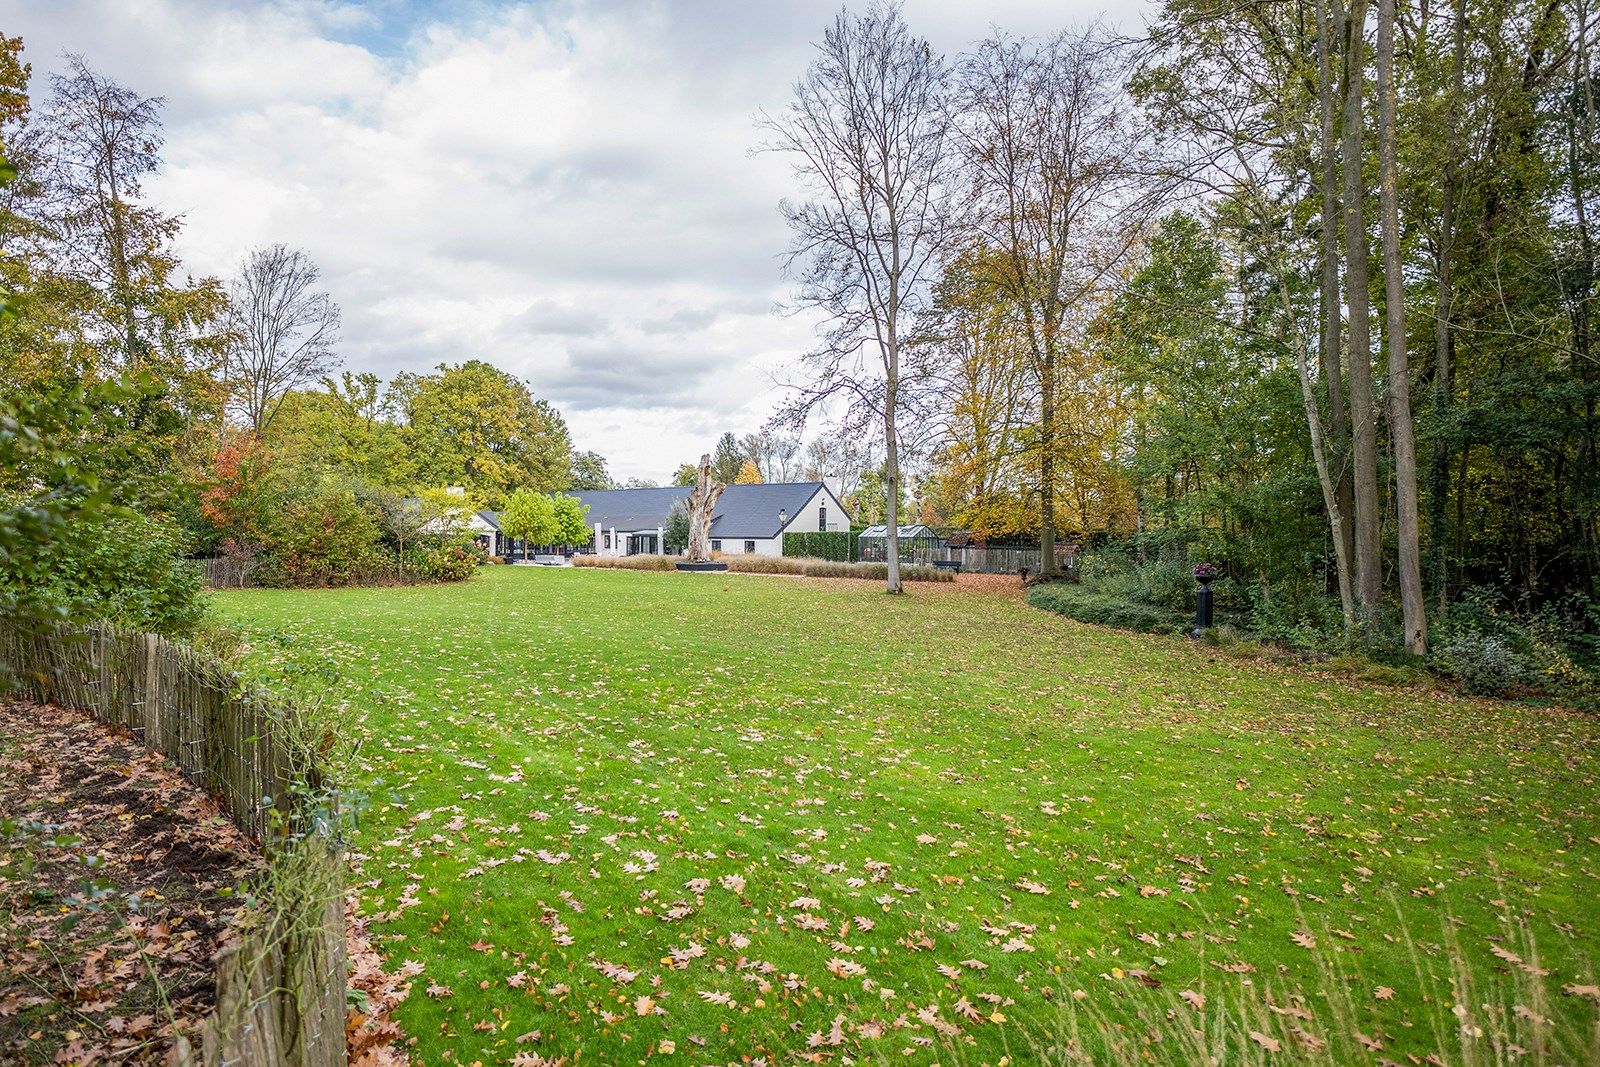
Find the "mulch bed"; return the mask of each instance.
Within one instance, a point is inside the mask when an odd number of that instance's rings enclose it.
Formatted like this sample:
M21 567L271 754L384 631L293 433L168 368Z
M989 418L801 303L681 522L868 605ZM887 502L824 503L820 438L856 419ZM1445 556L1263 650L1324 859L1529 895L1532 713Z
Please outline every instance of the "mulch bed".
M261 865L258 849L162 756L146 751L132 735L97 722L85 714L48 706L0 703L0 1062L27 1064L163 1063L178 1034L192 1035L215 1001L213 954L230 940L230 924L241 904L233 890Z

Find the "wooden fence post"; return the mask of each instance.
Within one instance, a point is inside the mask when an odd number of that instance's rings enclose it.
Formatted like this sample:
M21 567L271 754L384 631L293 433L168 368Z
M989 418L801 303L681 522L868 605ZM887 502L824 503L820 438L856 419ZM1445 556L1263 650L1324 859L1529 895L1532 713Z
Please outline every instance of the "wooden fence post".
M159 684L159 662L157 653L159 638L156 634L146 634L143 644L144 652L145 681L142 708L142 720L145 745L157 750L165 750L165 739L161 732L161 714Z

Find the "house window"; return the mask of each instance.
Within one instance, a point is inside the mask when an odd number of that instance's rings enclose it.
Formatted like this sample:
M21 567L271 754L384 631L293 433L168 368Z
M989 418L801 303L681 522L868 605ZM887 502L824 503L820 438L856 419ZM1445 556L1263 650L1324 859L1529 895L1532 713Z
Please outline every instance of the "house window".
M721 551L722 545L720 540L715 539L711 541L711 551Z
M818 507L818 531L825 531L828 529L827 522L827 508L825 504Z
M756 550L756 542L753 540L746 540L744 543L744 552L747 554L753 554Z

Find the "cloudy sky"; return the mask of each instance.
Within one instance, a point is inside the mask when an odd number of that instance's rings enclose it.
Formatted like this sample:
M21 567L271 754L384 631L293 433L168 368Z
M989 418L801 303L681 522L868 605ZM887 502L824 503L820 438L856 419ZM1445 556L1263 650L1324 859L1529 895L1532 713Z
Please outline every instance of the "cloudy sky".
M782 106L838 0L566 0L544 3L401 0L0 0L0 32L23 36L39 96L67 51L142 93L166 98L166 163L146 193L186 221L180 249L193 272L227 275L250 246L279 240L309 250L344 313L345 366L382 375L480 357L522 377L566 414L577 444L608 456L614 475L665 479L679 463L707 449L721 430L754 431L781 397L771 375L810 345L813 322L775 312L790 290L778 263L788 238L776 202L795 191L782 157L749 153L761 139L754 118ZM996 25L1016 33L1041 33L1099 16L1134 31L1150 9L1144 0L907 0L907 18L938 47L955 53Z

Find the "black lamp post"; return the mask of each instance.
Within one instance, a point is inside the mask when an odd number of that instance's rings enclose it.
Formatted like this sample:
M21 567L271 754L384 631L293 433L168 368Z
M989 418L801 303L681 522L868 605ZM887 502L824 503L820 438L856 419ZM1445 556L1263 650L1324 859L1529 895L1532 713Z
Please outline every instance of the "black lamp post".
M779 524L778 538L780 543L780 555L784 554L783 540L785 536L785 528L787 524L787 510L781 508L778 514Z

